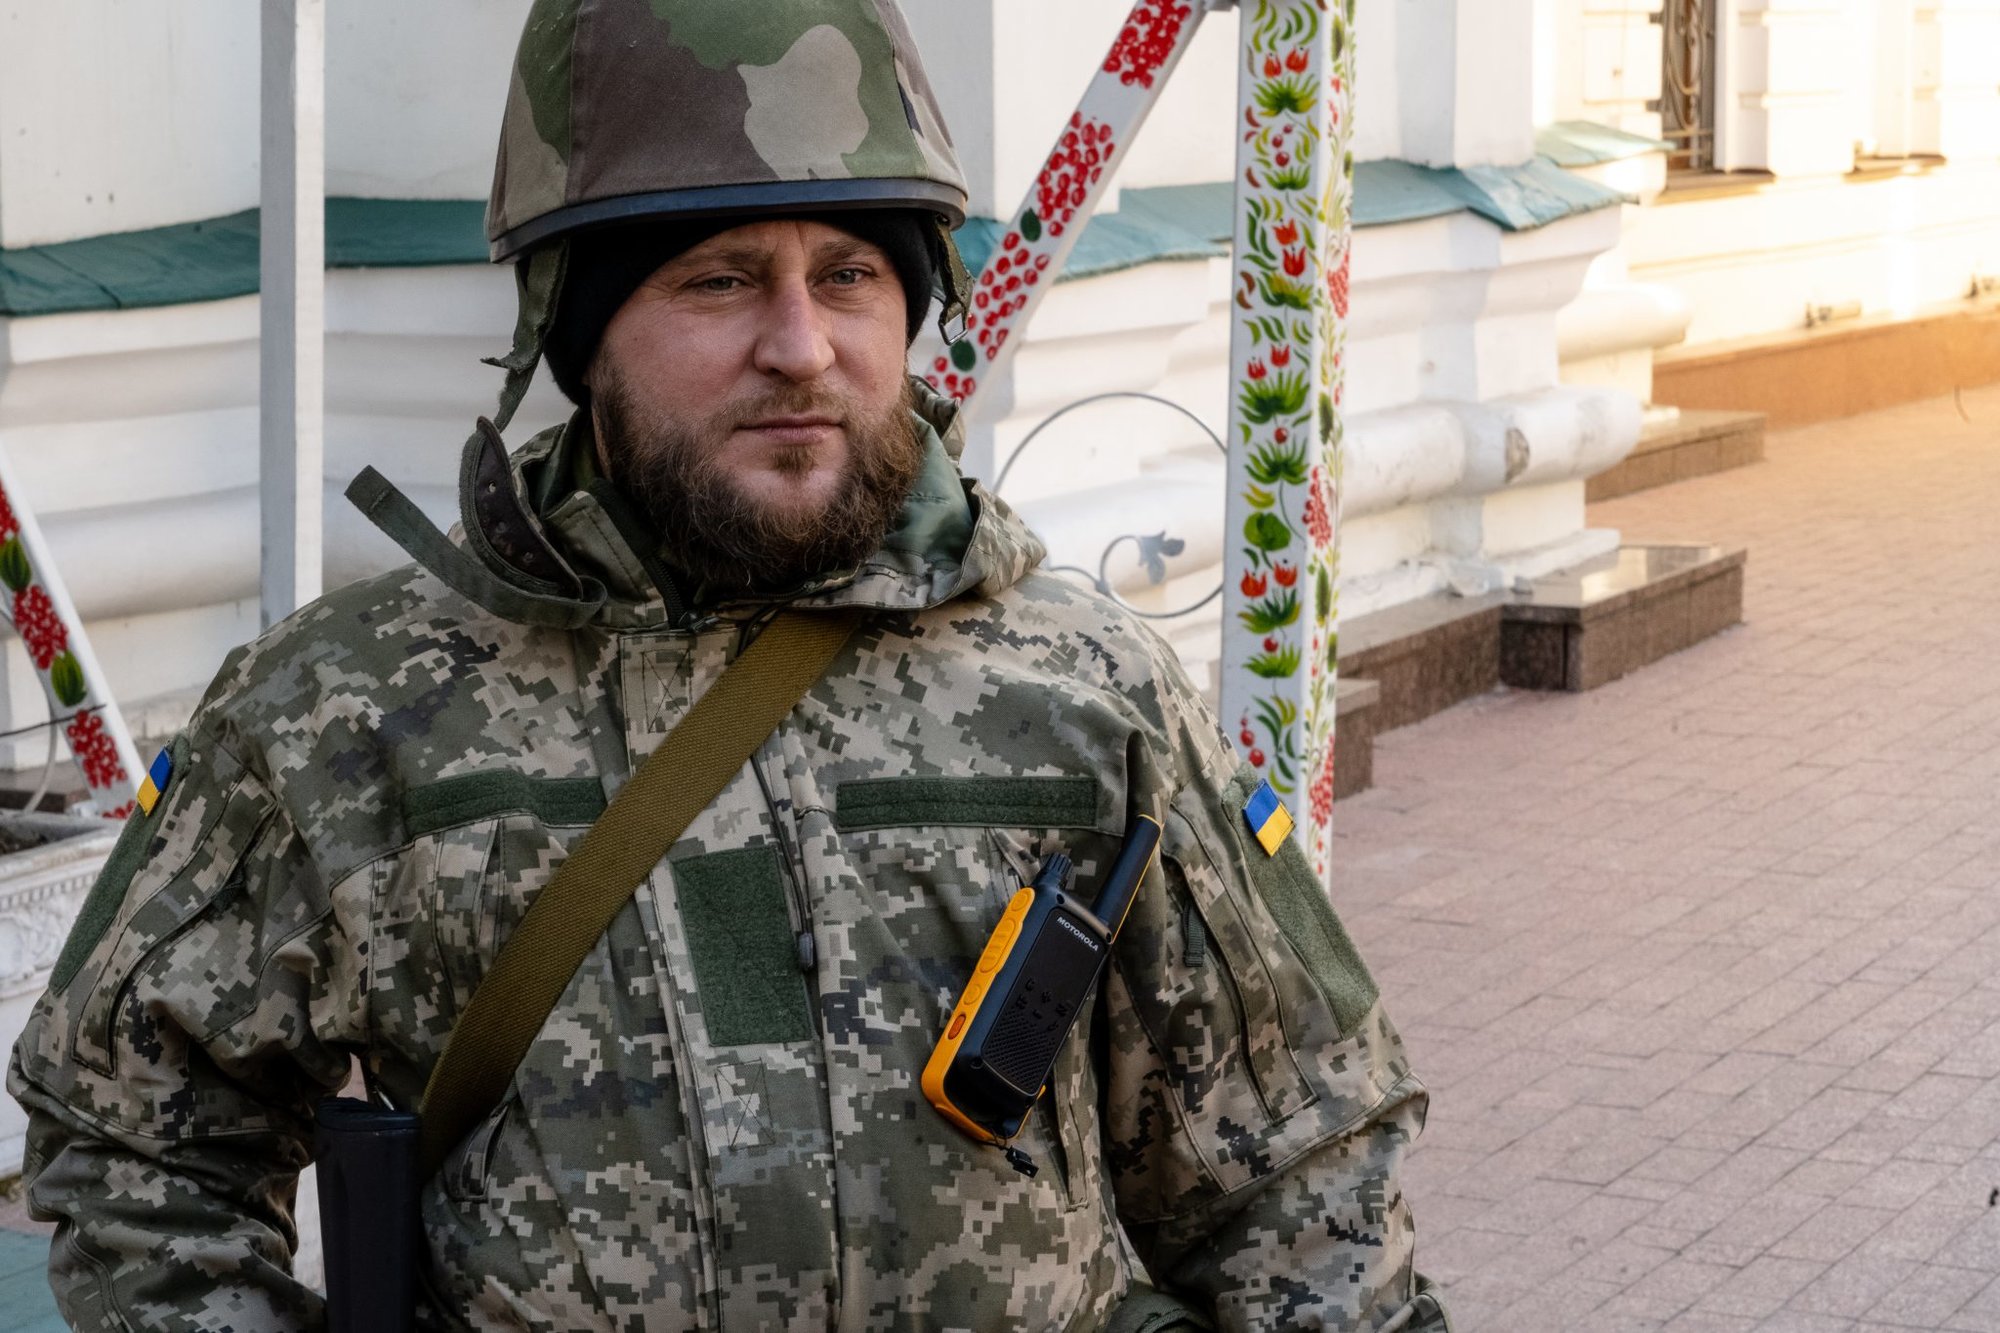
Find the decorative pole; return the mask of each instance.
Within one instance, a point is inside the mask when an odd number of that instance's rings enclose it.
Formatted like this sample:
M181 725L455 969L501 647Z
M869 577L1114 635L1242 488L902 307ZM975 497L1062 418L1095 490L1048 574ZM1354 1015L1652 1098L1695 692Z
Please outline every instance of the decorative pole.
M1305 845L1323 878L1328 870L1333 792L1339 505L1342 453L1341 403L1351 235L1352 0L1244 0L1231 362L1233 388L1226 438L1230 446L1221 674L1222 717L1248 760L1297 813Z
M48 701L52 726L60 726L98 814L121 820L133 810L137 775L143 771L129 733L92 652L82 624L60 578L34 514L17 487L5 452L0 450L0 610L19 635Z
M1018 343L1014 340L1048 291L1109 184L1119 155L1131 144L1207 12L1232 7L1236 0L1137 0L1022 204L1008 217L1006 230L975 282L964 334L925 368L925 378L936 389L962 403L969 414L981 383L991 382L1004 369Z

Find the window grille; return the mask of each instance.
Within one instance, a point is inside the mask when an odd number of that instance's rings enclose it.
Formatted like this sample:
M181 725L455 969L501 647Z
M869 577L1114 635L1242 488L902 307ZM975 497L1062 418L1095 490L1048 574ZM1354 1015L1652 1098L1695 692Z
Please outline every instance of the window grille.
M1673 145L1668 157L1669 171L1699 172L1716 170L1715 138L1716 94L1716 16L1721 0L1665 0L1659 19L1663 33L1662 88L1657 107L1662 117L1662 138Z

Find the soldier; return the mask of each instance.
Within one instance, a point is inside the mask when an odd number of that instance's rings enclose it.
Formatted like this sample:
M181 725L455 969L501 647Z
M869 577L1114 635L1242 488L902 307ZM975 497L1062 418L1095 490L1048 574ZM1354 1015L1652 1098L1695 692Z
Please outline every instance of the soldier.
M79 1329L309 1329L321 1302L290 1276L295 1178L310 1156L311 1107L360 1059L376 1098L412 1107L470 995L555 865L775 608L868 614L832 665L659 863L580 966L496 1105L422 1189L424 1326L515 1330L1164 1328L1445 1328L1443 1310L1413 1267L1413 1227L1397 1176L1427 1103L1368 975L1294 842L1267 854L1242 819L1255 787L1168 648L1116 604L1036 570L1042 547L998 498L958 476L955 410L906 375L906 346L935 289L963 298L946 226L962 219L965 187L907 29L892 0L537 0L517 58L489 221L496 259L516 261L522 308L502 422L542 351L580 410L507 457L485 423L464 451L463 524L448 543L385 491L372 503L420 561L329 594L229 656L181 737L158 801L130 821L12 1058L8 1087L32 1113L26 1172L34 1214L58 1222L50 1275L66 1317ZM1166 831L1095 1000L1020 1137L1033 1177L948 1125L918 1091L927 1056L1008 896L1057 848L1100 875L1133 808L1158 813Z

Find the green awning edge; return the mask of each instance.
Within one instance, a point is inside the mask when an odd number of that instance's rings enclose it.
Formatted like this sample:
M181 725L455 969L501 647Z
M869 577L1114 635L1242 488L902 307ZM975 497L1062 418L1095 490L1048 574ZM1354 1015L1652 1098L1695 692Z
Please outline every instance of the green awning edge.
M0 315L22 317L70 312L154 307L224 299L255 293L259 285L259 213L255 208L213 219L0 251ZM487 260L482 201L331 198L326 203L326 254L330 268L484 264Z
M1572 169L1632 158L1649 153L1671 151L1670 143L1589 121L1567 120L1540 127L1536 133L1536 154L1561 168Z
M0 316L18 317L184 304L253 294L259 284L258 213L253 209L209 220L0 251ZM1537 159L1507 167L1432 168L1392 159L1355 164L1354 226L1382 226L1469 211L1516 232L1627 201L1627 196L1565 169L1659 149L1657 142L1588 122L1563 122L1539 132ZM1152 263L1211 259L1228 255L1233 228L1233 185L1228 181L1123 190L1118 211L1092 217L1057 280L1101 276ZM487 263L483 201L340 198L326 201L326 243L329 268L434 266ZM977 272L1007 227L1001 220L973 217L957 235L967 265Z

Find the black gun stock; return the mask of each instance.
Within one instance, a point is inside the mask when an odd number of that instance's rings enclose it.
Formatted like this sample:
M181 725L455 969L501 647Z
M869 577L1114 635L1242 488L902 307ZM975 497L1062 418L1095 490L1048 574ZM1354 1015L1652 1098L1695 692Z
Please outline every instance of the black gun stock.
M315 1147L326 1276L328 1333L413 1333L421 1241L418 1214L418 1115L351 1098L324 1098L316 1108Z

